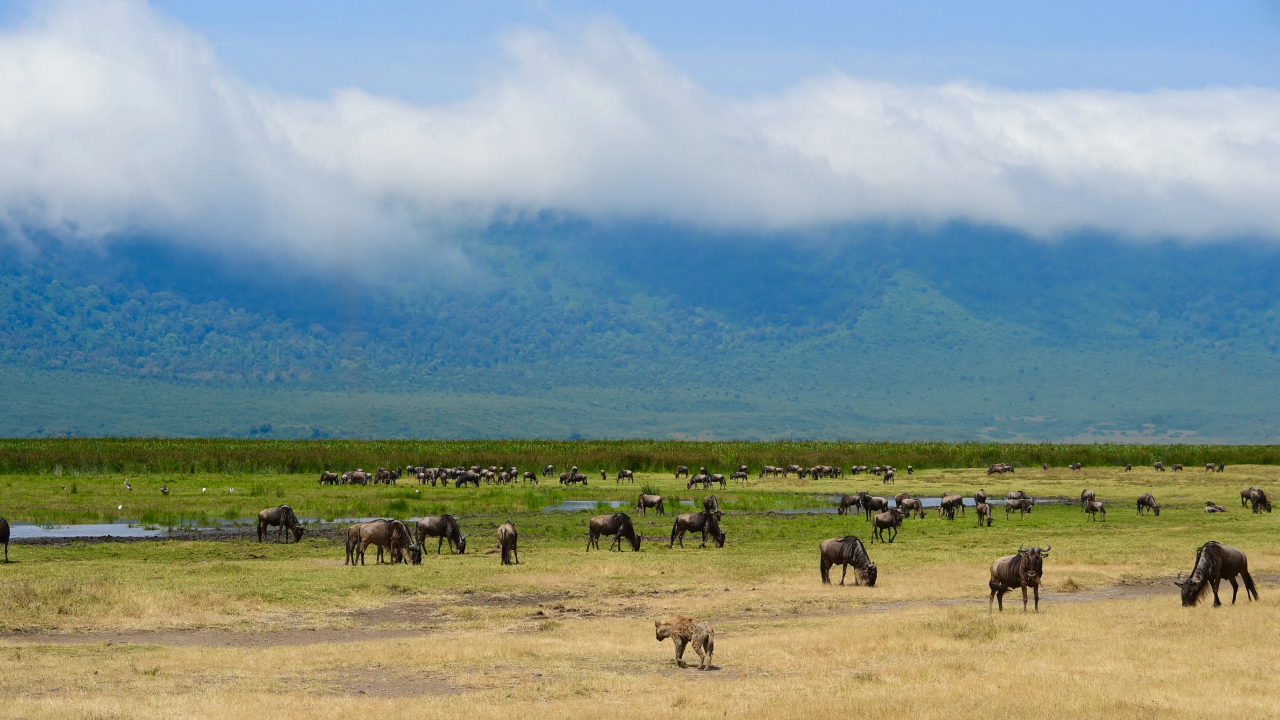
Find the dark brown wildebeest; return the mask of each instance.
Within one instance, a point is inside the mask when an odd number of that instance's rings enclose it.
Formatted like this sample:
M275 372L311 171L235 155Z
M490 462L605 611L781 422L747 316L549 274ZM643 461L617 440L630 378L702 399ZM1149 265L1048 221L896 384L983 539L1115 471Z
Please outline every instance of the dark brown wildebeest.
M908 498L902 502L901 508L909 518L914 512L919 519L923 519L925 515L924 507L922 501L918 499Z
M1031 498L1021 498L1019 499L1007 500L1005 506L1007 521L1011 512L1015 510L1020 511L1020 520L1026 514L1031 512L1035 501Z
M456 487L460 488L468 484L470 484L477 488L480 486L481 476L477 471L467 470L458 475L455 484Z
M749 473L749 469L747 465L738 465L737 471L745 474Z
M713 495L703 497L702 503L704 508L704 512L710 513L714 515L717 521L722 520L722 514L717 497Z
M985 524L988 528L992 524L991 509L989 504L984 502L976 505L975 509L977 516L977 524L979 528Z
M1137 515L1144 515L1146 510L1150 510L1157 518L1160 514L1160 506L1157 505L1152 494L1148 493L1143 493L1137 499Z
M708 477L707 484L708 488L712 484L718 483L723 488L727 487L727 481L725 475L716 473L718 474L710 474Z
M384 519L352 525L348 530L347 545L347 560L353 565L358 564L365 565L365 549L371 544L378 547L377 563L383 562L383 550L389 550L391 563L409 562L407 555L413 543L408 530L401 521Z
M860 505L859 496L855 495L842 495L838 503L837 512L840 515L844 515L850 512L860 512Z
M1003 595L1010 590L1022 588L1025 613L1028 605L1027 588L1032 588L1034 592L1036 613L1038 610L1038 590L1042 577L1042 562L1051 550L1051 543L1048 548L1042 549L1036 547L1024 549L1021 545L1017 555L1000 557L991 565L989 586L991 593L989 600L989 613L993 599L998 601L1001 613L1003 609Z
M777 467L765 465L762 469L759 475L759 478L763 478L767 474L776 475Z
M372 475L360 469L358 469L349 473L347 482L350 484L359 484L364 485L369 484L372 478Z
M654 508L658 514L665 515L665 509L663 496L657 495L640 494L638 498L637 508L643 515L647 515L647 508Z
M1049 466L1048 465L1047 463L1043 463L1042 465L1042 469L1045 471L1047 471Z
M680 465L682 466L678 466L675 472L675 476L678 480L682 475L687 478L689 477L689 468L686 466Z
M882 484L896 484L896 471L891 468L886 471L882 479Z
M1154 469L1158 471L1165 471L1164 465L1162 461L1156 461L1154 464Z
M704 488L709 488L711 484L710 478L707 474L698 473L689 478L687 485L687 489L691 489L693 486L701 484Z
M1251 502L1253 490L1257 489L1251 486L1240 491L1241 505L1242 507L1246 507Z
M783 470L783 474L784 478L788 476L789 473L799 473L802 469L799 465L791 464L786 466Z
M517 543L518 535L513 523L507 521L497 529L497 539L501 554L501 565L519 564L518 556Z
M884 497L872 496L866 492L861 491L857 493L859 498L859 502L864 512L866 520L870 522L873 512L881 512L890 508L888 502Z
M738 471L730 475L730 480L738 480L745 485L749 477L747 473L742 471Z
M939 516L947 515L949 519L953 519L955 510L960 509L963 517L965 513L965 507L962 496L955 493L948 492L943 494L940 500L938 512Z
M551 476L554 472L554 465L549 464L544 467L543 472L543 477L545 478Z
M536 473L532 471L525 471L523 474L522 482L527 481L531 481L534 485L538 484L538 477Z
M616 482L621 483L625 479L634 484L635 480L633 471L627 469L619 470Z
M299 542L306 530L299 521L289 505L282 505L277 507L261 510L258 516L257 529L258 542L262 542L264 534L268 528L274 526L278 527L277 543L283 535L288 545L288 535L292 534L295 542Z
M1131 472L1132 468L1132 464L1130 463L1126 463L1125 470L1125 472Z
M851 564L855 569L855 585L865 584L869 587L874 586L878 575L877 565L870 561L864 545L856 536L829 539L822 542L820 546L820 569L823 584L830 584L830 568L838 563L843 566L840 585L844 585L848 568Z
M340 474L329 471L324 471L320 477L319 482L320 484L331 485L337 485L340 480Z
M1210 472L1214 471L1215 467L1214 463L1210 462L1205 464L1205 470L1206 472Z
M907 470L909 476L913 475L913 467L910 465L908 465Z
M1253 513L1258 513L1264 510L1269 514L1271 511L1271 505L1264 491L1258 488L1253 488L1250 499L1252 506Z
M1077 462L1069 466L1071 470L1076 471L1080 471L1082 468L1082 464Z
M8 550L8 546L10 539L10 528L6 518L0 517L0 542L4 544L5 563L9 563Z
M1224 471L1225 467L1224 463L1218 462L1216 468L1216 472L1220 473Z
M1226 508L1216 504L1211 501L1206 501L1206 506L1203 512L1210 513L1223 513L1227 512Z
M1095 500L1095 491L1088 489L1082 491L1080 496L1082 507L1089 501Z
M705 548L708 534L714 539L718 547L724 548L726 534L719 526L714 513L706 512L686 513L678 516L673 526L669 547L673 547L678 540L683 548L683 537L686 532L702 532L702 544L699 546Z
M1085 502L1084 507L1084 512L1089 515L1095 523L1097 520L1097 514L1101 513L1103 522L1106 522L1105 518L1106 514L1104 503L1101 501L1090 500Z
M980 489L974 493L973 498L975 502L975 505L985 503L987 502L987 496L984 489Z
M905 492L897 493L894 498L896 507L902 507L902 502L910 497L909 493Z
M613 515L604 515L593 517L589 523L589 538L587 548L588 552L593 546L599 551L599 539L600 535L609 536L616 536L610 547L612 551L615 545L620 553L622 549L622 542L624 538L630 541L633 551L639 551L641 542L641 538L635 531L630 518L624 513L617 513Z
M1007 494L1006 499L1009 500L1013 500L1022 499L1026 497L1025 492L1021 490L1017 490L1011 492Z
M417 545L424 545L426 537L438 537L438 554L441 554L443 542L447 539L450 544L452 554L465 554L467 535L461 534L459 526L455 517L448 515L441 516L429 516L420 518L416 523Z
M1240 575L1245 585L1247 599L1258 600L1258 593L1248 571L1246 555L1237 548L1210 541L1198 548L1195 565L1191 576L1183 580L1180 573L1177 584L1181 589L1181 599L1184 607L1195 606L1202 598L1207 588L1211 586L1214 597L1214 608L1222 605L1219 596L1219 584L1222 579L1228 579L1233 589L1232 605L1235 603L1239 587L1235 577Z
M1182 471L1184 467L1180 464L1176 463L1172 465L1172 471L1176 472L1178 471Z
M885 542L883 534L884 529L890 531L888 543L892 543L896 537L898 530L901 526L904 515L900 510L896 508L877 514L873 520L873 530L872 545L878 538L882 543Z

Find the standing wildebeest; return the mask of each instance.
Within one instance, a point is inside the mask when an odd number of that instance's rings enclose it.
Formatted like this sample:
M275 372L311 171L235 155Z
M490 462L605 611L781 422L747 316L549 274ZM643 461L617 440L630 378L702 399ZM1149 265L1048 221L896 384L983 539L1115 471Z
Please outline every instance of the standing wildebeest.
M497 529L497 537L498 543L501 553L501 565L508 565L513 564L512 560L514 557L514 564L519 564L517 545L518 534L513 524L509 520Z
M759 475L759 478L763 478L767 474L771 474L775 473L776 468L772 466L764 465Z
M421 517L416 523L417 543L423 545L427 537L438 537L438 554L441 554L443 542L447 539L451 547L451 553L465 554L467 536L462 534L455 517L449 515Z
M850 512L858 512L860 508L859 496L855 495L841 495L836 512L840 515L844 515Z
M910 465L908 465L907 470L909 476L913 475L913 467Z
M8 546L10 538L10 528L6 518L0 517L0 542L4 543L5 563L9 563L8 552Z
M280 539L280 535L284 535L286 545L288 541L287 531L293 535L295 542L299 542L305 530L299 521L289 505L282 505L277 507L261 510L258 516L257 531L258 541L262 542L265 531L271 526L278 526L277 543Z
M1252 492L1257 489L1251 486L1240 491L1241 504L1242 508L1248 506L1252 498Z
M1043 463L1042 465L1042 469L1045 471L1049 470L1048 469L1048 465L1047 463Z
M923 504L921 500L912 498L908 498L903 500L901 508L906 514L908 519L914 512L919 519L923 519L925 515Z
M822 542L820 546L820 569L823 584L830 584L830 568L837 563L843 566L841 584L844 585L848 567L853 564L855 571L855 585L865 584L869 587L874 586L878 575L877 565L870 561L863 543L856 536L829 539Z
M902 507L902 502L910 497L909 493L905 492L901 492L896 495L894 499L896 507Z
M1146 510L1150 510L1154 515L1158 517L1160 513L1160 507L1156 503L1153 496L1149 493L1143 493L1137 499L1137 515L1144 515Z
M1104 503L1101 501L1090 500L1085 502L1084 507L1084 512L1089 515L1095 523L1097 520L1097 514L1101 512L1103 522L1106 522L1105 518L1106 514Z
M1258 488L1253 488L1250 499L1252 504L1253 513L1258 513L1264 510L1269 514L1271 511L1271 505L1264 491Z
M1095 492L1089 489L1084 489L1080 496L1082 507L1089 501L1095 500Z
M989 586L991 593L989 600L989 613L992 599L998 600L1000 611L1003 610L1003 594L1021 587L1024 601L1024 612L1027 612L1027 588L1031 587L1034 592L1036 613L1038 610L1038 590L1042 575L1042 560L1051 552L1051 543L1048 548L1042 549L1036 547L1024 549L1021 545L1017 555L998 558L991 567Z
M896 484L896 471L891 468L886 471L882 479L882 484Z
M640 494L638 499L637 508L643 515L647 515L647 508L654 508L659 515L665 515L665 510L663 496L657 495Z
M722 519L722 513L719 506L718 498L713 495L703 497L703 502L704 512L710 513L714 515L717 521Z
M877 514L873 520L873 533L872 544L878 539L883 543L885 541L882 533L885 529L890 530L889 543L893 542L901 526L904 515L900 510L896 508Z
M634 472L628 469L619 470L616 482L620 484L623 479L629 480L633 485L635 481Z
M339 474L329 471L323 471L319 481L320 484L333 485L337 485L340 479Z
M1026 514L1031 512L1035 501L1031 498L1020 498L1006 501L1005 508L1007 521L1011 512L1015 510L1020 511L1020 520Z
M1251 600L1259 599L1257 590L1248 572L1247 558L1243 552L1236 548L1213 541L1208 541L1197 550L1196 562L1191 576L1184 580L1180 576L1177 585L1181 587L1182 606L1190 607L1197 604L1210 585L1214 596L1214 607L1222 606L1218 594L1220 581L1225 578L1229 581L1233 589L1232 605L1235 602L1239 587L1235 578L1241 576L1245 586L1247 597Z
M347 558L353 566L358 563L365 565L365 549L371 544L378 547L378 562L382 562L384 548L389 551L391 563L404 562L408 564L408 552L413 545L409 532L400 520L376 520L369 522L355 524L349 528L347 542Z
M1156 461L1154 464L1154 469L1158 471L1165 471L1164 465L1162 461Z
M723 488L727 487L727 481L725 475L716 473L718 474L709 474L707 482L708 488L711 484L718 483Z
M888 502L884 497L872 496L866 492L861 491L857 493L859 499L859 503L863 509L867 521L871 521L872 512L881 512L890 508Z
M943 494L939 506L939 518L945 513L949 519L953 519L955 509L960 509L962 512L962 517L965 513L965 507L962 496L948 492Z
M745 485L749 477L747 473L742 471L738 471L730 475L730 479L734 480L738 480Z
M538 477L536 473L532 471L524 471L522 481L532 481L533 484L538 484Z
M617 513L613 515L594 516L589 523L589 538L587 548L588 552L593 546L599 551L599 545L598 540L601 535L608 536L616 536L610 547L612 551L615 545L620 553L622 549L622 542L624 538L629 540L634 551L639 551L641 542L641 538L635 531L630 518L624 513Z
M1224 471L1225 467L1224 463L1218 462L1216 468L1216 472L1220 473Z
M720 529L715 513L703 512L682 514L677 517L673 527L669 547L673 547L678 540L683 548L683 537L686 532L702 532L702 543L699 547L705 547L709 533L719 547L724 547L726 533Z
M680 465L682 466L678 466L675 472L675 476L678 480L682 475L687 478L689 477L689 468L686 466Z
M1176 472L1178 471L1182 471L1184 467L1180 464L1176 463L1172 465L1172 471Z
M1026 497L1024 491L1020 490L1015 490L1017 491L1012 491L1007 494L1007 500L1011 500L1022 499Z
M978 526L980 527L984 525L991 526L992 521L990 505L984 502L976 505L975 509L977 516Z
M980 489L974 493L973 497L975 504L982 504L987 502L987 496L984 489Z

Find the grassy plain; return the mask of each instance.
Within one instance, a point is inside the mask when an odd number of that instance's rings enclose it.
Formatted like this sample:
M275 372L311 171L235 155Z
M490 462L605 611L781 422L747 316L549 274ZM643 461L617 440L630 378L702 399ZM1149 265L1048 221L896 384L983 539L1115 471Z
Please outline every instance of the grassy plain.
M893 487L864 476L839 480L758 479L720 491L729 541L724 549L666 548L673 516L636 518L646 539L640 553L585 553L585 520L602 510L552 514L541 510L563 499L631 501L645 484L676 500L702 498L669 475L640 474L636 486L596 483L584 488L322 487L298 474L129 476L134 491L124 490L122 476L0 476L4 512L12 519L139 517L130 510L186 517L249 517L262 507L288 501L304 517L457 515L470 538L466 556L428 554L419 567L342 567L343 549L335 533L315 532L298 545L260 544L245 538L13 546L0 583L0 715L19 717L208 717L345 716L357 711L428 717L729 717L880 717L887 712L912 717L1136 717L1271 716L1280 694L1268 677L1280 658L1280 518L1239 508L1240 487L1276 487L1280 468L1232 465L1225 473L1022 469L1010 477L951 467L902 475ZM859 489L926 497L981 488L996 497L1016 488L1041 498L1073 498L1086 486L1108 503L1107 523L1092 523L1072 504L1045 504L1021 521L998 510L994 527L976 528L973 518L908 520L895 544L868 546L881 576L876 588L820 585L815 547L822 539L849 534L871 539L863 517L781 512L830 505L825 496ZM1211 538L1246 550L1263 599L1220 609L1181 609L1170 579L1191 566L1196 546ZM1023 542L1052 547L1040 614L1022 614L1019 601L995 616L985 608L987 565ZM652 640L652 620L678 610L711 620L717 629L716 672L676 669L670 644ZM508 519L520 529L521 566L499 566L493 529ZM1150 491L1164 506L1160 518L1135 516L1135 496ZM1203 514L1205 499L1227 506L1226 515Z

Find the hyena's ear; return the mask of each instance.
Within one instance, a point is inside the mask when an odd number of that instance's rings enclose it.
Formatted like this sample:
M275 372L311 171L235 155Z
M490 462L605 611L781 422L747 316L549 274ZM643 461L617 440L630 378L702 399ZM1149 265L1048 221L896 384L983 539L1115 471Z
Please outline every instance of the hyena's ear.
M660 627L661 623L659 620L655 620L655 629L661 628Z

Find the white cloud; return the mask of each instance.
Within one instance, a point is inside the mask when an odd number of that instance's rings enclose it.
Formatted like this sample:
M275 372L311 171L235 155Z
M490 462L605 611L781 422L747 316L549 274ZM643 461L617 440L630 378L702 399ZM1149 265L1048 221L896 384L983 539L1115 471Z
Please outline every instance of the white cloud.
M1272 89L1228 88L1138 94L1102 91L1021 92L974 85L902 86L833 75L813 79L783 93L744 101L721 98L698 86L635 35L608 21L593 22L566 36L527 30L507 36L508 68L464 102L423 107L349 88L324 101L305 100L247 86L218 65L213 49L198 36L135 1L53 5L0 38L0 218L10 224L91 239L115 233L152 232L199 243L231 239L338 259L424 241L422 227L552 209L601 218L658 218L716 227L791 228L864 220L967 220L1002 224L1043 235L1091 227L1137 237L1169 235L1197 239L1249 232L1280 238L1280 92Z

